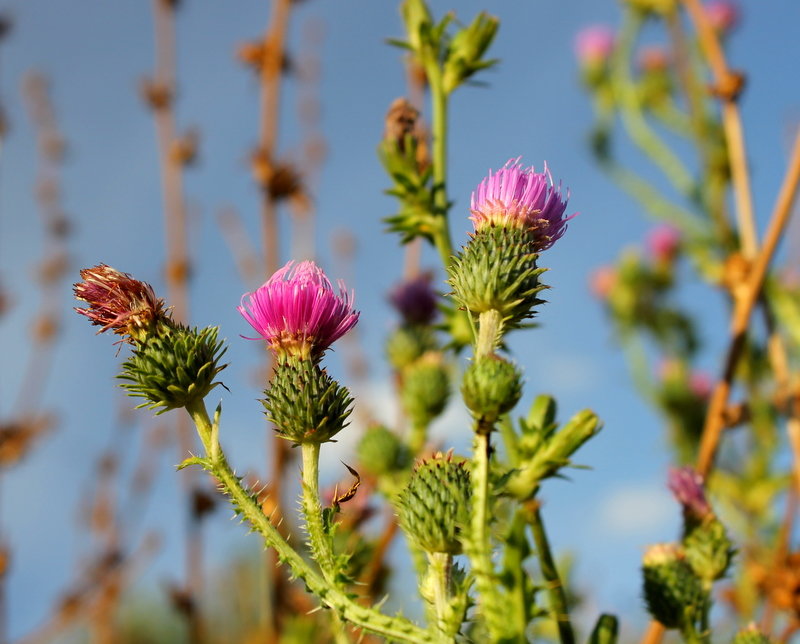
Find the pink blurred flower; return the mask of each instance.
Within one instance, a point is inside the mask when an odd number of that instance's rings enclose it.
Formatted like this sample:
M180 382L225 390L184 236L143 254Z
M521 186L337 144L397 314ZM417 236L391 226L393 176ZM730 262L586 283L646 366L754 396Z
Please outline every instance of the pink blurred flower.
M584 65L590 65L599 63L608 59L612 54L615 44L615 35L613 31L610 27L603 25L592 25L581 30L576 36L574 42L574 46L575 54L579 62Z
M590 289L593 295L602 300L607 299L617 282L617 270L611 266L603 266L594 270L590 278Z
M647 235L646 246L650 254L656 262L671 262L674 258L680 246L681 240L681 235L679 231L671 226L667 225L663 225L654 229Z
M668 476L668 487L676 499L683 507L685 514L697 520L702 520L713 512L705 496L703 483L703 479L690 465L679 468L670 468Z
M347 293L342 282L338 282L339 294L335 293L330 281L322 270L312 261L305 261L295 265L291 260L255 292L243 295L239 311L278 356L290 356L318 360L331 344L356 325L360 314L352 308L353 294Z
M561 185L555 186L545 163L544 173L536 173L534 167L522 168L519 158L510 160L494 174L490 171L471 196L471 217L476 231L493 226L507 226L528 229L534 237L534 246L537 252L551 247L565 232L568 220L575 215L564 218L568 197L562 198Z
M714 0L706 4L704 8L709 21L714 29L722 33L726 33L732 30L738 25L740 18L740 11L738 7L735 3L725 0Z
M689 388L692 393L699 398L707 399L711 395L713 387L713 381L709 375L703 372L694 372L690 375L689 382Z
M437 296L431 287L432 273L426 272L399 284L390 292L389 299L392 304L401 315L406 323L413 324L431 324L436 314Z

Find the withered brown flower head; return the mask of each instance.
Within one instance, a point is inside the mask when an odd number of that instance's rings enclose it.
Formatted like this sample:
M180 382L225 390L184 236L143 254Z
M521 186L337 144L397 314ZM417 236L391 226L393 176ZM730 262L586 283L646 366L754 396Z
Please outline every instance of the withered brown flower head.
M74 284L75 297L88 303L89 308L75 308L78 313L87 316L93 325L101 326L100 333L113 328L115 334L137 337L159 320L168 319L162 299L156 297L152 287L148 284L137 280L104 264L100 264L94 267L80 270L80 274L84 281Z
M396 141L401 150L404 148L404 140L406 135L410 134L415 137L419 134L417 124L419 116L419 111L406 99L401 97L394 100L391 104L387 112L385 119L384 139L389 140Z

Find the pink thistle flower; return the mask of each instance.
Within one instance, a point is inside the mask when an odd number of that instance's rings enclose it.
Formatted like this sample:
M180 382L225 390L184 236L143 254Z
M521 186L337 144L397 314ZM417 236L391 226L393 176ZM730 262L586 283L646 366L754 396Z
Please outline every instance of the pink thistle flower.
M669 263L675 258L681 243L681 235L679 231L673 227L668 225L663 225L652 230L647 236L646 245L649 252L656 262L661 263Z
M668 487L676 499L683 506L685 515L701 521L713 512L705 496L703 478L690 465L679 468L670 468L668 475Z
M584 65L595 65L605 61L612 55L615 45L615 35L613 31L610 27L603 25L592 25L583 29L576 35L574 43L575 54L579 62Z
M238 310L267 343L272 351L279 357L291 356L306 359L318 360L331 344L355 326L360 314L353 309L353 292L348 294L342 281L338 281L339 293L335 293L330 281L322 270L312 261L305 261L295 265L291 260L255 292L244 294Z
M706 4L704 8L708 19L711 25L715 30L724 34L729 32L737 26L740 19L740 12L738 7L735 3L724 0L715 0Z
M668 51L660 46L654 45L643 48L639 53L637 59L638 66L640 70L646 73L662 72L669 68L671 61L671 57Z
M534 238L534 247L537 252L550 248L565 232L568 220L576 215L563 218L569 196L563 198L560 183L557 188L546 165L543 173L536 173L533 167L523 169L518 158L509 160L504 167L493 174L491 170L471 196L471 217L476 231L493 226L505 226L528 229Z
M429 271L399 284L392 290L389 296L390 302L402 316L404 321L409 324L430 324L436 316L437 308L437 296L431 287L432 275Z
M713 388L713 382L710 376L703 372L695 372L690 375L689 382L689 389L697 398L708 399L711 395Z
M156 297L153 289L149 284L140 281L105 264L100 264L91 268L81 269L80 274L83 281L74 284L74 293L76 298L89 304L89 308L75 308L76 312L87 317L93 325L101 326L99 333L113 329L115 334L138 337L158 321L167 319L163 300Z

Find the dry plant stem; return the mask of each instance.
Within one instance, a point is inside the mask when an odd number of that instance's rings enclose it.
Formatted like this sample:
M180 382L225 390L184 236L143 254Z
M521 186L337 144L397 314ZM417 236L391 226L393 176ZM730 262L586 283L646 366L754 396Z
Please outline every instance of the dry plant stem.
M276 550L278 556L321 602L335 611L345 620L369 631L379 634L391 640L420 643L442 643L441 637L420 628L404 618L387 616L372 608L362 606L352 599L347 592L328 582L323 575L312 569L302 556L289 545L264 513L254 496L242 487L240 478L231 469L218 443L218 416L213 424L202 401L186 409L195 423L207 452L207 459L192 459L188 461L203 465L216 477L223 491L227 493L241 514L263 537L267 546Z
M551 552L541 515L538 502L533 501L528 515L528 519L536 546L542 573L545 580L553 616L556 621L561 644L574 644L576 640L569 616L569 609L565 592L555 561Z
M641 644L658 644L661 642L666 630L664 626L659 622L655 621L651 621L640 643Z
M790 487L783 519L777 541L773 563L776 570L780 568L785 558L789 551L791 534L794 528L794 520L796 515L798 495L797 490ZM770 595L767 599L759 626L759 630L769 637L772 633L773 623L777 608L772 600Z
M722 375L713 392L706 418L702 435L697 465L698 472L703 476L707 476L713 464L724 422L724 413L727 406L735 370L740 359L752 311L759 297L768 267L790 217L800 178L800 133L799 131L794 143L791 160L785 177L766 234L764 244L756 257L747 277L746 286L741 297L735 302L730 334L731 338L724 364Z
M173 101L176 83L175 28L175 14L176 4L165 0L153 0L156 37L155 83L165 91L168 98L162 104L152 105L157 133L165 218L167 257L167 285L168 299L173 305L173 315L178 321L187 322L189 305L187 283L189 268L186 210L183 192L182 162L171 150L178 138ZM186 589L196 606L202 593L202 548L201 531L187 517L185 553L185 578ZM195 449L190 425L184 415L176 415L176 427L181 458ZM195 642L203 642L204 636L199 610L188 611L190 638ZM181 478L187 509L190 504L196 478L194 474L187 472Z
M727 144L735 193L738 228L743 252L746 258L754 258L757 252L758 240L755 222L743 130L735 92L723 91L731 83L732 73L728 67L725 56L717 35L709 22L707 15L699 0L682 0L695 26L703 50L714 74L716 84L721 91L723 125Z

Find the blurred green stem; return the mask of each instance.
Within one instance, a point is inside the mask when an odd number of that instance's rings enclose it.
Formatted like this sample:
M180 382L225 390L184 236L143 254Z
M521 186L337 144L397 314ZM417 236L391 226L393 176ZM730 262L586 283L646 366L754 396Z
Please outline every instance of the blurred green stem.
M434 233L434 242L445 269L450 265L453 253L449 229L448 216L449 204L447 196L447 134L448 130L447 121L448 96L443 87L442 72L439 61L434 61L426 66L426 72L428 77L432 99L432 165L434 200L439 227Z
M542 574L545 580L553 616L556 621L561 644L575 644L575 636L570 620L568 604L564 587L559 575L556 564L552 555L537 501L532 501L529 507L528 518L539 558Z
M433 578L433 601L436 620L436 627L439 633L446 637L450 636L451 641L455 641L448 632L448 618L450 611L450 600L452 588L452 571L453 559L450 553L428 553L429 570Z

